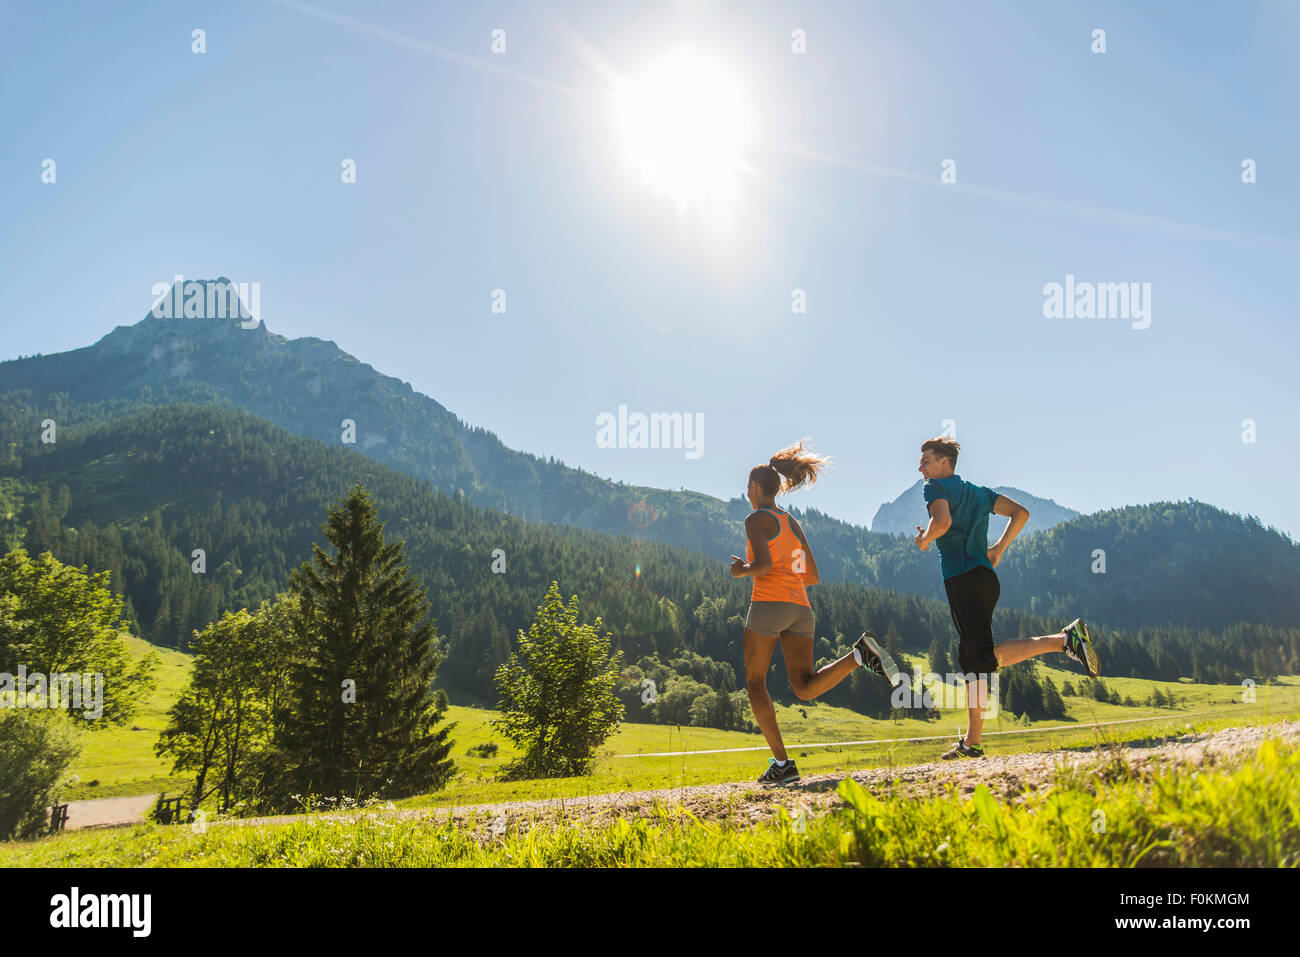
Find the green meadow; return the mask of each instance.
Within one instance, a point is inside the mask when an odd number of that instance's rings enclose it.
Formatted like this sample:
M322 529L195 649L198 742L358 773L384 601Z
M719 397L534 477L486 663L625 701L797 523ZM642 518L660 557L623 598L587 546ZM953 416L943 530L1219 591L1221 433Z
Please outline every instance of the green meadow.
M819 815L795 819L782 807L775 819L753 824L731 818L706 822L684 808L658 802L649 813L595 825L569 820L519 823L489 838L477 827L372 813L239 827L210 827L198 834L193 828L140 825L129 830L72 832L34 842L0 845L0 866L421 867L467 866L604 867L669 866L1073 866L1283 867L1300 865L1300 748L1269 738L1255 751L1190 774L1176 767L1145 778L1118 771L1102 777L1061 770L1049 788L1026 795L1023 803L1002 803L982 784L966 801L952 788L944 798L919 800L896 795L878 799L848 777L837 786L844 803Z
M758 777L770 757L761 735L706 728L624 723L601 749L592 774L582 777L512 782L495 781L496 771L519 751L489 725L495 711L451 705L457 773L445 790L397 802L408 807L450 806L744 781ZM1119 678L1105 679L1108 687L1141 701L1156 687L1179 696L1178 708L1124 707L1072 696L1064 698L1071 720L1020 723L1008 714L985 721L985 745L991 756L1179 734L1189 726L1203 730L1300 716L1300 676L1286 676L1256 690L1254 703L1243 703L1241 687ZM963 691L954 689L959 708L943 711L940 720L875 720L846 709L812 702L776 707L786 745L803 773L831 772L864 767L916 764L934 760L965 724ZM131 725L85 733L83 753L71 770L80 780L60 793L64 801L184 790L190 778L171 774L171 765L152 752L170 707L188 682L189 656L128 637L129 648L138 656L152 650L162 658L157 687ZM489 742L499 746L492 757L473 756L468 749ZM1067 675L1051 672L1058 688ZM1095 728L1093 723L1127 722ZM683 751L716 752L683 755ZM816 746L836 742L868 742Z
M156 685L134 718L124 726L111 726L83 732L83 752L69 769L76 782L60 790L61 800L81 800L155 793L165 790L177 791L184 786L188 776L172 775L170 762L157 758L153 748L166 724L168 711L188 685L192 665L190 655L153 645L138 637L123 635L129 651L138 658L152 651L161 662L155 673Z

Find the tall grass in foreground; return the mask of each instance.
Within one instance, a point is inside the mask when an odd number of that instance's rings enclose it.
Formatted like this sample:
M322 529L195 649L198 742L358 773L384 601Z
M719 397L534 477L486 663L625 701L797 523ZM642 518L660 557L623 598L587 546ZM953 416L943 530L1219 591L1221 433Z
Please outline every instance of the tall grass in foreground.
M1300 866L1300 748L1268 739L1252 754L1229 765L1196 769L1176 767L1143 779L1116 765L1103 765L1100 774L1059 773L1053 787L1027 795L1023 803L1002 804L982 784L968 801L953 792L943 799L876 798L848 777L838 787L845 804L816 818L793 818L782 808L777 820L759 824L704 821L681 807L658 806L647 816L592 827L575 821L543 823L493 836L491 818L454 826L417 818L372 813L345 820L314 818L276 826L212 826L202 835L183 827L140 826L129 832L86 832L0 848L0 863L22 866L351 866L404 867L465 866L602 867L643 866Z

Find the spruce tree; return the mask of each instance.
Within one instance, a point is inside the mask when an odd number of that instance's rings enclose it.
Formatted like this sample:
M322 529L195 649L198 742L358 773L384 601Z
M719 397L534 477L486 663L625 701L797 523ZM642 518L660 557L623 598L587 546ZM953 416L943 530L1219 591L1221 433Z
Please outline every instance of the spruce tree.
M442 788L452 773L450 725L437 730L445 712L431 687L441 657L434 651L435 634L424 592L405 568L403 542L387 543L369 494L359 484L331 510L323 530L334 551L332 555L314 545L314 558L294 572L289 588L300 598L293 619L295 665L287 707L277 725L277 740L286 760L286 783L306 793L337 798L398 797Z
M947 647L936 638L931 643L928 653L928 666L931 673L943 676L953 672L952 662L949 658Z
M1062 697L1056 688L1050 677L1044 676L1042 684L1042 694L1045 713L1045 717L1058 720L1067 718L1068 714Z

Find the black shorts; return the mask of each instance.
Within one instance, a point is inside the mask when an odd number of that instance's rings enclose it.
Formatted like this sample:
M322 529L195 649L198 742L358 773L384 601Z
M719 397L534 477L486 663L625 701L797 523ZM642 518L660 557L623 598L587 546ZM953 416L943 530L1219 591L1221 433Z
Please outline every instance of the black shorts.
M992 616L1000 594L1000 584L996 572L982 565L944 581L952 617L959 635L958 659L962 673L991 674L998 670L992 631Z

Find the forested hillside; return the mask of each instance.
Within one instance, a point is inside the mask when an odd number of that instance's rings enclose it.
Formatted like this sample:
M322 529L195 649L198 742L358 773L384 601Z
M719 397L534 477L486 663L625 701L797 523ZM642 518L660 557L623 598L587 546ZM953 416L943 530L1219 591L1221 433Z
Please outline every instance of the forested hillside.
M564 594L579 594L588 617L602 616L629 665L652 654L674 671L723 690L740 689L741 642L748 583L732 579L724 562L654 542L542 524L475 507L347 449L297 437L245 413L174 405L60 435L58 441L9 466L0 486L4 538L34 553L49 550L62 560L108 571L145 637L159 644L184 647L190 634L230 608L251 607L283 588L291 569L309 557L328 507L358 480L371 489L390 537L405 538L411 569L428 591L446 659L438 680L470 700L492 702L491 675L508 654L516 631L527 626L552 579ZM1220 635L1204 629L1101 630L1107 674L1234 680L1300 668L1300 630L1245 624ZM842 582L810 589L818 624L816 658L841 654L863 628L871 627L895 647L923 654L935 642L951 651L955 639L947 607L936 601ZM888 713L884 683L856 679L837 688L830 700L876 714ZM1058 629L1064 622L1003 608L995 621L1000 636L1039 634ZM193 572L194 549L203 549L206 571ZM781 681L773 681L773 692L788 694Z
M508 449L489 431L467 425L438 402L342 351L332 342L307 337L293 340L269 332L265 325L246 330L234 319L169 319L148 315L131 326L120 326L91 346L58 354L0 362L0 391L65 425L98 421L148 406L177 402L241 408L299 435L339 445L345 418L355 423L356 450L454 495L458 490L472 502L536 521L558 522L616 533L626 532L724 557L732 546L738 519L721 500L702 494L622 485L548 459ZM228 282L223 278L204 283L205 288Z
M0 468L13 474L38 466L34 462L84 430L174 402L246 410L293 433L362 454L467 502L535 521L553 522L677 546L720 560L741 547L747 503L695 493L629 486L506 448L488 431L467 426L440 404L319 339L287 340L260 327L243 330L235 320L147 318L132 326L120 326L91 347L0 363ZM1172 625L1217 629L1238 621L1300 626L1300 545L1249 518L1234 516L1199 502L1146 505L1074 518L1039 534L1023 534L1002 563L1003 605L1068 619L1084 612L1094 620L1117 626ZM849 582L943 599L936 548L920 554L906 537L873 532L814 511L795 510L813 542L824 581ZM60 439L51 447L40 443L43 421L53 421ZM356 444L343 446L341 426L345 418L356 422ZM1105 551L1105 573L1095 571L1097 549ZM78 498L78 515L100 521Z

